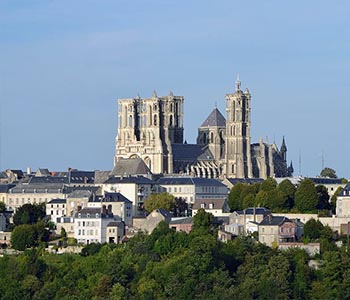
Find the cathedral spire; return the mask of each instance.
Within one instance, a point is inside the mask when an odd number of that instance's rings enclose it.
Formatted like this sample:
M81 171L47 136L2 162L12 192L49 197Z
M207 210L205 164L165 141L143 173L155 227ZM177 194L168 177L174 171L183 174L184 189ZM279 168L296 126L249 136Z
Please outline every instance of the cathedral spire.
M240 91L241 83L239 76L239 74L237 74L237 79L235 85L236 83L236 91Z

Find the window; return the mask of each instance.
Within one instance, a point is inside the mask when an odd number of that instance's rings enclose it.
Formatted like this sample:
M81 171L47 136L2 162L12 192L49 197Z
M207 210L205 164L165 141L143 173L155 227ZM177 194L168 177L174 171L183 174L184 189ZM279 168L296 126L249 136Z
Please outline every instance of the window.
M133 125L132 115L130 115L129 118L129 127L132 127Z
M201 208L205 209L203 208L205 208L205 203L201 203Z

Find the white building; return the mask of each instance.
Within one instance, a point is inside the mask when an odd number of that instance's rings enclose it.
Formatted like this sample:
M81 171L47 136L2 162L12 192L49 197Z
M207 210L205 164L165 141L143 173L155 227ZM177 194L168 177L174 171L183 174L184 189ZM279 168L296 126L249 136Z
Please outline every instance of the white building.
M228 195L228 190L226 186L218 180L209 178L204 178L184 176L176 176L172 177L162 177L156 182L162 187L170 194L171 194L175 197L185 199L188 204L193 205L196 200L211 199L227 199Z
M101 208L84 208L75 214L74 225L74 237L77 239L78 243L84 244L95 243L103 243L107 242L107 226L110 222L115 221L120 221L120 219L116 219L112 214L108 214L102 213Z
M151 193L157 191L154 181L142 176L130 176L126 177L111 177L103 184L103 188L104 192L116 193L116 192L121 194L132 202L133 210L133 216L138 216L140 212L144 202Z
M49 216L50 216L52 222L56 223L57 222L57 218L66 216L67 214L66 205L67 207L67 200L65 199L53 199L46 203L46 215Z

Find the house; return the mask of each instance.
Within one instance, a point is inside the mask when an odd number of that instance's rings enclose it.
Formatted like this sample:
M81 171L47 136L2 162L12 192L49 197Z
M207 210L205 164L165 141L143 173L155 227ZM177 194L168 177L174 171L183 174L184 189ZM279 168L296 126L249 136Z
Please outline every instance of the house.
M160 186L164 188L168 193L173 195L176 198L181 198L185 200L188 205L188 210L191 211L192 207L197 200L204 200L211 199L216 202L220 199L227 200L228 195L228 191L226 186L216 179L210 178L204 178L185 176L168 176L166 177L161 177L157 182ZM226 206L223 206L222 209L226 211ZM221 206L217 202L216 207ZM209 208L209 202L207 207Z
M133 216L140 216L144 215L143 204L148 197L151 193L156 191L156 183L152 180L148 178L141 176L130 176L126 177L120 176L122 177L110 177L103 185L103 192L108 192L112 193L116 192L121 194L132 202L132 210Z
M0 213L0 231L5 231L7 227L7 219L5 215L6 214Z
M67 210L66 212L67 216L74 216L75 213L88 206L88 202L93 200L93 199L97 197L97 193L98 194L100 189L99 187L85 186L83 187L67 187L67 191L69 192L67 195Z
M57 218L61 217L65 217L67 214L66 205L67 207L67 200L65 199L53 199L46 203L46 214L48 217L49 215L52 222L56 223Z
M28 182L23 182L9 189L7 202L6 204L9 209L13 209L14 211L21 206L28 203L33 204L46 203L53 199L63 199L67 197L68 191L65 185L66 181L67 182L65 178L61 177L53 178L55 177L31 177Z
M134 218L133 221L133 227L135 230L139 230L144 231L150 234L151 234L153 230L157 227L159 223L163 221L169 224L171 220L171 216L169 212L167 210L163 209L157 209L153 211L146 217L142 218Z
M336 209L336 216L339 217L350 217L350 183L347 183L345 186L337 196Z
M102 207L102 211L107 211L115 216L119 216L126 225L132 225L132 202L120 193L116 192L112 193L106 191L103 196L101 195L92 198L88 200L88 207Z
M179 218L172 218L169 224L169 228L173 229L178 232L179 231L183 231L187 233L189 233L190 232L192 228L193 218L191 217L183 217Z
M78 243L86 244L93 243L103 243L107 242L107 226L110 222L117 221L121 221L120 219L108 213L103 213L100 208L84 208L75 214L74 223L74 237L77 239Z
M269 209L262 207L252 207L239 211L234 211L229 217L229 224L233 224L242 225L243 227L243 232L246 233L251 233L257 231L257 224L261 222L267 215L271 215L271 213Z
M6 204L8 203L8 193L11 188L15 187L15 185L13 184L0 184L0 202L2 202Z
M284 242L296 242L296 224L291 220L285 217L281 216L276 216L268 215L260 222L258 227L259 237L259 242L266 244L268 246L278 246L279 243Z
M226 230L219 229L218 232L218 239L219 241L226 242L230 240L233 240L237 235L233 233L225 231Z
M193 205L192 210L192 216L194 216L200 208L204 209L206 212L211 213L215 216L221 216L226 213L230 211L229 210L226 199L217 199L214 198L210 199L196 199L196 200Z
M121 221L112 221L107 224L106 233L106 239L108 243L117 243L117 244L121 243L123 238L125 235L125 223Z

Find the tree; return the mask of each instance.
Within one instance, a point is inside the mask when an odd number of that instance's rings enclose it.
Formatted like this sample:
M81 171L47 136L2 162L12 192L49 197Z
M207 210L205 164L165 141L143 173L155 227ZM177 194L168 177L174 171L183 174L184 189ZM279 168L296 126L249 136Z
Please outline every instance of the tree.
M317 197L318 199L317 209L322 210L329 210L330 208L329 198L330 198L326 187L322 185L320 185L316 186Z
M322 233L322 231L324 228L323 224L318 220L312 218L304 224L304 237L311 240L312 241L320 238Z
M326 167L321 171L320 175L321 177L336 178L337 178L336 171L334 169L327 167Z
M18 208L15 214L14 213L13 221L15 225L28 224L32 224L36 223L40 220L45 218L46 214L45 208L45 204L43 203L41 204L25 204Z
M298 187L296 192L295 195L295 208L297 208L302 213L315 211L317 207L318 201L316 189L314 184L311 180L307 178L302 181Z
M6 207L5 203L0 201L0 213L2 213L6 211Z
M268 177L267 179L263 181L260 185L260 190L268 192L276 189L277 185L277 183L275 179L271 177Z
M213 214L207 212L203 209L201 208L197 211L196 215L193 218L193 222L192 231L196 231L194 230L199 229L206 231L210 231L212 225L214 220L214 218Z
M144 207L146 211L151 212L156 209L162 208L167 210L169 211L173 211L175 207L176 202L174 196L166 192L162 192L164 193L153 193L146 199L144 203Z
M188 205L185 199L181 197L176 197L175 199L175 203L174 216L177 217L183 216L187 216L188 209Z
M29 247L32 247L36 245L37 237L37 233L35 227L31 225L27 224L22 224L24 225L19 225L15 227L11 235L11 245L14 249L22 251Z
M294 200L296 189L296 187L292 184L290 180L286 179L285 178L278 186L278 190L282 193L284 201L284 207L289 209L293 208L294 204Z
M242 209L242 203L241 194L244 187L245 186L241 183L236 183L231 189L229 193L228 200L228 204L230 208L231 211L234 211Z

